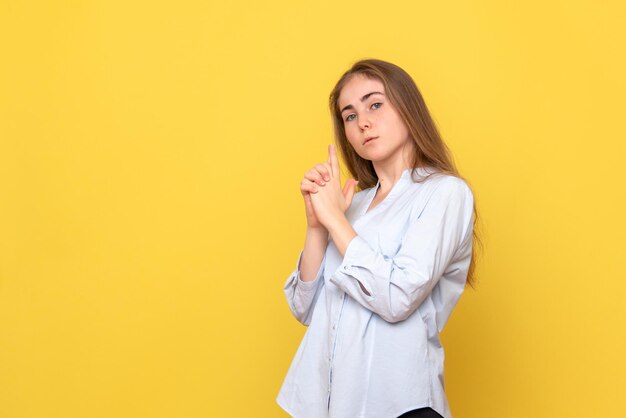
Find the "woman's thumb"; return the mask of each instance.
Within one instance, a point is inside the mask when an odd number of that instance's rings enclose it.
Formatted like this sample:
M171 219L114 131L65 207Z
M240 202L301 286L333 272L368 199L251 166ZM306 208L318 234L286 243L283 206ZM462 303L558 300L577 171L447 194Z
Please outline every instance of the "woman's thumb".
M358 181L353 179L349 179L346 183L344 187L344 195L346 199L348 206L350 205L357 185Z

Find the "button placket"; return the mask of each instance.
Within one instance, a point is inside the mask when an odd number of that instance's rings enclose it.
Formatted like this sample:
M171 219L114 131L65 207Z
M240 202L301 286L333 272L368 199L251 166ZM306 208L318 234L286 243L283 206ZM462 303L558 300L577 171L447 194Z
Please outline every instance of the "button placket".
M329 356L329 374L328 397L328 408L330 408L330 400L332 384L332 373L333 367L332 362L335 351L336 344L337 338L337 334L336 330L339 323L341 319L342 314L345 303L346 295L347 294L343 293L341 301L341 306L338 317L333 323L332 328L333 332L332 339L333 342L331 352Z

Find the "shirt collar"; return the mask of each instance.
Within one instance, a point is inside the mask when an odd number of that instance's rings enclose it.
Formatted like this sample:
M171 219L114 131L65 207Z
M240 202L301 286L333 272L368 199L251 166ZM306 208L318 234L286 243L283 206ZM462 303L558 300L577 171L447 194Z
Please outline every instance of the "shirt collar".
M412 168L408 168L404 170L403 171L397 183L403 182L407 181L411 179L411 173L413 170ZM418 174L422 174L425 172L423 168L419 167L416 170ZM380 183L380 179L377 179L377 182L374 188L375 190L379 187Z

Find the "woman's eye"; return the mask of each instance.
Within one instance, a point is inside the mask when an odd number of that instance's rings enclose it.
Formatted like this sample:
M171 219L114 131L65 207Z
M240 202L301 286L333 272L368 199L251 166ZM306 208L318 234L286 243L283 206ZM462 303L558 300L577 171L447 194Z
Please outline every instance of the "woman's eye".
M375 109L379 109L382 104L383 103L377 102L375 103L373 103L372 106L381 105L376 107L375 108ZM355 115L353 114L351 114L347 116L345 120L347 122L352 120L351 117Z

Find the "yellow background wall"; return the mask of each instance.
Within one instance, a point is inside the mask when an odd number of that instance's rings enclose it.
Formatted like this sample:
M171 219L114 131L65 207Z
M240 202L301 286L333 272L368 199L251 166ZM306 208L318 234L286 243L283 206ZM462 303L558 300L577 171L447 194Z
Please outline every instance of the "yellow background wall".
M0 7L0 418L285 417L274 400L305 329L290 315L282 289L304 241L305 216L298 185L306 169L325 158L332 134L326 99L335 81L356 59L374 57L397 63L414 77L461 169L472 185L480 212L485 251L479 262L479 289L466 291L443 334L447 390L454 418L626 417L625 200L625 7L623 2L568 1L344 2L89 1L25 2L3 0Z

